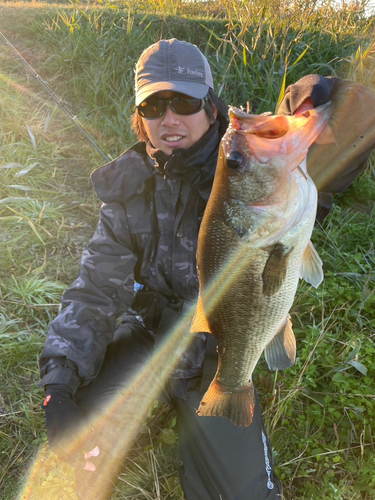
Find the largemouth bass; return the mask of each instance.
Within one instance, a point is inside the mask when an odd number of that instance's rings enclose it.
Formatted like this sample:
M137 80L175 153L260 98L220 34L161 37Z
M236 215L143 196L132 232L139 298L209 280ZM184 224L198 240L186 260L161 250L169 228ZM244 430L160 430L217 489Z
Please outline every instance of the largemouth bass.
M198 240L197 261L200 289L196 313L192 325L192 332L210 332L218 341L218 368L215 377L204 396L197 411L197 415L226 417L239 426L251 425L255 402L252 373L263 351L270 370L285 369L295 362L296 344L289 315L300 277L317 287L323 279L322 263L310 240L317 209L317 190L306 170L306 156L309 147L324 127L330 115L330 104L303 113L300 117L250 115L236 108L229 108L230 124L221 142L218 163L212 190L203 218Z

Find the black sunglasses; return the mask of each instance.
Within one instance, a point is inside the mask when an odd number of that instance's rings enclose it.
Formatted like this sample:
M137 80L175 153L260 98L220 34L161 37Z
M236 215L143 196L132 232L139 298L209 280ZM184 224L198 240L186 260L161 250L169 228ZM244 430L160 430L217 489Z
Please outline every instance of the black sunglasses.
M152 96L143 101L137 108L139 115L144 118L149 120L156 119L162 116L165 112L168 104L175 113L182 115L191 115L197 113L202 110L205 105L207 98L199 99L181 95L174 95L173 97L167 98L163 98L156 96Z

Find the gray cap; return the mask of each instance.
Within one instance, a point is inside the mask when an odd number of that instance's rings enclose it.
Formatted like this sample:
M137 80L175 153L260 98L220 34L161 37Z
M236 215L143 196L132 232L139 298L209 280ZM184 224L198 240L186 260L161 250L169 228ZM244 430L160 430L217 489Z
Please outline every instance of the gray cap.
M202 98L207 95L209 88L213 89L213 83L211 71L209 64L206 58L198 48L198 47L192 44L174 39L168 40L161 40L147 48L142 54L136 66L135 85L135 102L136 107L148 97L153 94L160 91L169 91L179 92L195 98Z

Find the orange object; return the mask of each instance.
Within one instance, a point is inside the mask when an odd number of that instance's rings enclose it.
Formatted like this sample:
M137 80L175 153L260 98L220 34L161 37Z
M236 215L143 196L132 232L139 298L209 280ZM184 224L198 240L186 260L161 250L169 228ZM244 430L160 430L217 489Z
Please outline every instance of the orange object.
M49 395L46 395L46 397L43 403L43 406L47 406L47 405L51 398L51 397L50 393Z

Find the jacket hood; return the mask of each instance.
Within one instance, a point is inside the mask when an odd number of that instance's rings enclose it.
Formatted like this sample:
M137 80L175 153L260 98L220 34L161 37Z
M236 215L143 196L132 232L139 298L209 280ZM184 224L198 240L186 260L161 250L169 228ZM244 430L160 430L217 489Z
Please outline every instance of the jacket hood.
M135 194L141 194L149 183L153 182L153 173L154 169L153 162L148 156L146 152L146 148L144 143L138 143L126 151L118 158L92 172L91 179L95 190L100 200L106 203L115 202L124 202Z

